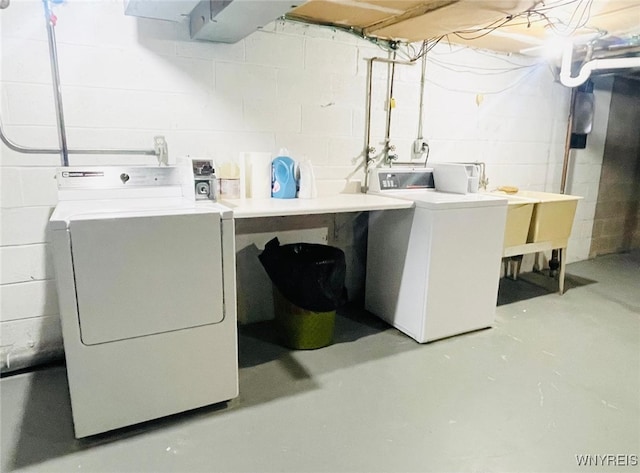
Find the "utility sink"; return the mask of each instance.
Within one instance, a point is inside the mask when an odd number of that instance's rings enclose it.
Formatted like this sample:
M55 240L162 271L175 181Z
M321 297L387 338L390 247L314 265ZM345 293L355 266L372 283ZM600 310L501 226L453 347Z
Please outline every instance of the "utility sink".
M520 245L527 243L553 242L560 247L565 247L570 235L575 215L577 203L582 197L570 195L535 191L522 190L512 194L496 191L490 193L508 198L508 209L504 248Z
M518 196L497 191L490 193L508 199L507 215L504 238L504 248L522 245L526 245L535 204L539 202L539 199Z
M577 202L583 197L570 195L543 192L529 191L520 191L515 195L538 200L534 208L527 240L528 243L534 243L546 241L558 242L559 247L566 247L566 243L570 236L577 206Z
M514 261L513 257L529 253L536 253L534 268L539 268L538 258L539 252L555 249L559 250L560 268L558 280L560 294L564 294L564 282L566 262L565 253L572 228L578 201L583 197L561 194L532 191L521 191L511 194L499 191L495 191L490 194L504 196L508 201L508 205L503 257L511 257L508 262L515 280L520 270L522 258L518 258ZM509 268L505 266L505 276Z

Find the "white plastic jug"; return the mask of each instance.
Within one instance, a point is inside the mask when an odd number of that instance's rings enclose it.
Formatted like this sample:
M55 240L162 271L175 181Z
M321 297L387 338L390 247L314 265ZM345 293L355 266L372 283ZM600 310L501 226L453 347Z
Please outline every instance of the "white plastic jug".
M314 172L312 164L308 159L300 163L299 168L300 176L298 198L313 198L317 197L317 189L316 185Z

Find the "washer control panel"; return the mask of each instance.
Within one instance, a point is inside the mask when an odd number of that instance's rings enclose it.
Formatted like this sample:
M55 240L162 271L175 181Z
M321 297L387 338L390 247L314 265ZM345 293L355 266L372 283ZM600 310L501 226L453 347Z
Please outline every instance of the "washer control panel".
M378 192L402 190L431 189L435 188L433 176L433 170L430 168L378 168L370 171L370 191L374 192Z
M174 167L140 166L116 167L100 167L88 166L86 167L66 167L58 170L56 176L58 189L108 189L138 187L155 187L180 185L181 181L180 170Z

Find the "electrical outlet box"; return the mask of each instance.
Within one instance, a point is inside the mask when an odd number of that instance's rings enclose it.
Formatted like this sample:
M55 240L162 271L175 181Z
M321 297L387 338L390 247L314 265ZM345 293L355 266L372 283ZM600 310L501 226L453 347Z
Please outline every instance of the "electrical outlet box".
M418 161L425 162L427 157L429 148L428 143L423 138L417 138L413 143L411 155L411 161Z

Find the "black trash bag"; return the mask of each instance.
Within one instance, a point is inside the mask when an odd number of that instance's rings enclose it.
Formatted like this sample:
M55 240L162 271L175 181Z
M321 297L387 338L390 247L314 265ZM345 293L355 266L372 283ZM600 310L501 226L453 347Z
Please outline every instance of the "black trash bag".
M304 243L281 245L277 237L267 243L263 252L259 255L259 259L274 285L287 300L303 309L315 312L325 312L332 311L347 302L347 293L344 284L346 272L345 256L343 251L337 248L325 245Z

